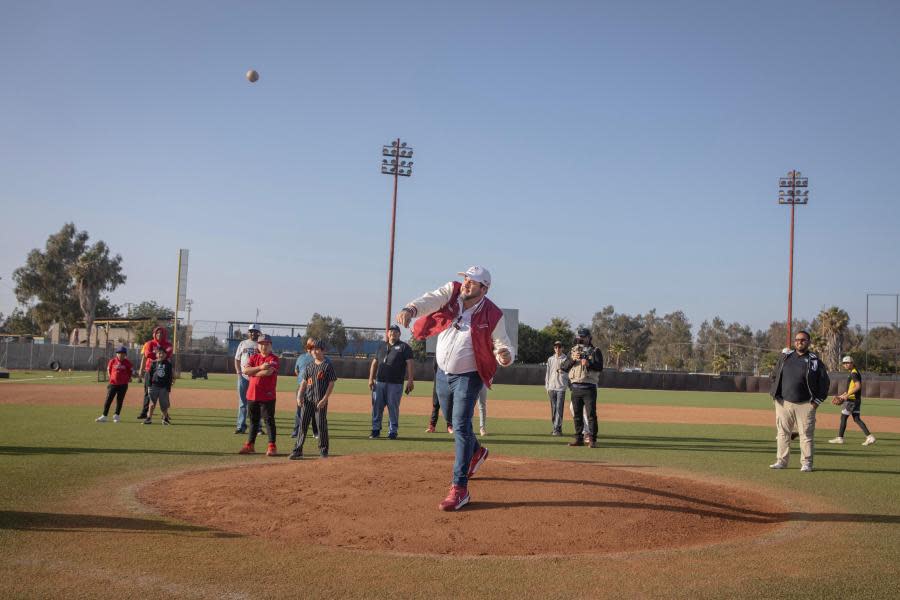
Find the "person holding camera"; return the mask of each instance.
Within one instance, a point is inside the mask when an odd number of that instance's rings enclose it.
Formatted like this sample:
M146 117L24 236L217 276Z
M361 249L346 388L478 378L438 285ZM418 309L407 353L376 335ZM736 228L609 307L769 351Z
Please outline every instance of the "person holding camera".
M586 444L592 448L598 447L596 439L598 431L596 406L599 377L603 367L602 353L592 345L590 329L582 327L576 331L575 344L560 367L561 371L567 371L571 390L575 438L568 446L582 446ZM584 422L583 413L587 409L587 423ZM585 424L588 428L585 435Z

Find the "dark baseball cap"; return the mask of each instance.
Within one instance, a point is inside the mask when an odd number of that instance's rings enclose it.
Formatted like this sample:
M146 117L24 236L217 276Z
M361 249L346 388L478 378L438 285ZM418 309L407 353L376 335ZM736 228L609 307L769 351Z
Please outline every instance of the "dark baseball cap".
M591 337L591 333L589 329L587 328L581 327L583 328L579 328L576 332L576 336L579 337Z
M389 331L391 330L396 331L400 334L401 330L399 326L395 324L391 324L388 329Z
M127 348L123 345L124 346L120 346L116 351L117 355L119 353L127 353Z

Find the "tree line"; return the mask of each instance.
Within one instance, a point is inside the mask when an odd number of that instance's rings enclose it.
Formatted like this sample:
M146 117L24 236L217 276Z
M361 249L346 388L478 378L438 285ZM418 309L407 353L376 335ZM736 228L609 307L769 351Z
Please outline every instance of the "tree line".
M694 336L692 324L682 310L660 315L654 309L644 314L619 313L609 304L594 314L590 324L594 345L602 350L608 367L719 373L728 372L757 373L771 371L786 340L786 322L775 321L765 330L754 330L748 325L716 318L702 323ZM87 231L78 231L73 223L66 223L58 232L49 236L43 249L32 249L24 265L13 272L16 299L22 304L7 316L0 314L0 334L41 335L57 322L63 331L71 333L82 320L89 330L95 319L121 318L121 307L112 304L106 294L126 282L121 255L113 256L103 240L90 245ZM900 329L896 326L872 328L867 334L857 325L851 329L847 312L836 306L821 311L813 320L794 320L792 330L806 329L811 333L813 350L821 353L829 369L837 370L842 355L850 354L858 364L876 372L898 372L900 349ZM544 363L557 340L570 347L574 340L574 329L568 320L556 317L540 330L520 322L518 330L519 343L517 363ZM314 313L308 324L307 335L323 340L332 351L339 353L358 347L372 335L358 330L347 331L341 318ZM147 300L132 307L127 317L148 319L135 327L135 339L149 339L156 320L173 320L175 311ZM212 351L225 348L211 335L198 342ZM413 340L411 345L417 357L425 357L424 343Z

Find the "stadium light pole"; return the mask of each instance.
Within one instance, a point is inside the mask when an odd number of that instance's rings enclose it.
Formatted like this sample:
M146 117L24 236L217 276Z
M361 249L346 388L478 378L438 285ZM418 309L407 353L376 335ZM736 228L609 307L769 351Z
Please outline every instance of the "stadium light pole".
M788 204L791 208L790 235L789 283L787 321L786 327L787 333L787 342L786 347L792 348L792 300L793 278L794 240L795 216L795 207L799 204L804 205L808 203L808 179L801 176L800 171L792 170L784 177L779 178L779 193L778 202L783 205Z
M383 146L382 158L381 173L387 175L392 175L394 179L391 226L388 280L385 334L387 334L391 321L392 289L396 220L398 187L399 177L410 177L412 173L413 160L407 160L413 158L413 148L409 146L398 138L390 144Z

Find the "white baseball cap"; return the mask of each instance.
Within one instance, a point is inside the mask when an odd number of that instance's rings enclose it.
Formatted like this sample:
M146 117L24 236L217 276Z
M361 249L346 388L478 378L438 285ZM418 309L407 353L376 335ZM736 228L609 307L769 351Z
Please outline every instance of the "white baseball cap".
M467 277L471 280L480 283L485 286L490 287L491 283L491 276L489 271L485 268L481 266L471 266L466 271L456 273Z
M257 324L254 323L249 326L248 331L254 331L261 332L261 330L258 324Z
M842 364L848 363L852 363L854 362L852 357L848 355L846 356L844 356L842 360Z

